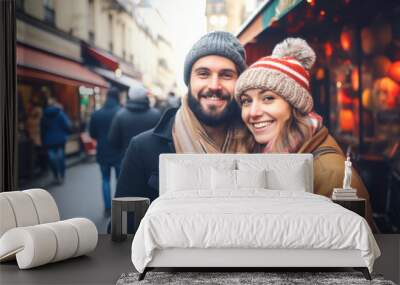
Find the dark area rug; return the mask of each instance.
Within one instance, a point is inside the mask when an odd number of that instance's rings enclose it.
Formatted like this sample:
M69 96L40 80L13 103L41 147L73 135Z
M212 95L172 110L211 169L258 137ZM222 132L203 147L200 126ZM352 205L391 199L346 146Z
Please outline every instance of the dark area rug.
M320 284L335 285L354 284L395 285L394 282L386 280L380 275L372 275L373 280L369 281L365 279L362 273L358 272L155 272L149 271L144 280L138 281L139 273L130 273L122 274L116 285L151 284L170 284L174 285L199 284L211 284L215 285L220 284L224 285L239 284L269 284L273 285L278 284L289 285L296 284Z

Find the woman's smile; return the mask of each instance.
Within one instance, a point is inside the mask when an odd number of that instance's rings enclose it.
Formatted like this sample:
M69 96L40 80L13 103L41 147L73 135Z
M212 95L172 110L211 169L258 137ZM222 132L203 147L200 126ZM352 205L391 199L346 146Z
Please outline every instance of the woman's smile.
M254 136L256 141L261 144L266 144L275 139L283 127L285 122L289 119L291 112L289 104L281 97L270 91L259 89L250 89L240 96L240 100L242 108L242 119Z
M273 127L275 122L277 122L274 120L266 120L262 121L254 122L250 123L255 132L260 132L267 131L271 129L271 127Z

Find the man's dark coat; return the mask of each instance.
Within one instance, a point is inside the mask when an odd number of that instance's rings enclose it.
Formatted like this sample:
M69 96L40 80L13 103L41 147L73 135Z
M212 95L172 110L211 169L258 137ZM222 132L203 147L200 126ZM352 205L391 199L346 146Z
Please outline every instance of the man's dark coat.
M158 189L159 185L159 155L162 153L175 153L175 150L172 138L172 129L176 113L178 109L174 108L166 111L156 127L140 134L132 138L123 160L122 165L121 172L119 177L115 197L122 197L131 196L148 197L152 201L158 197L159 193Z

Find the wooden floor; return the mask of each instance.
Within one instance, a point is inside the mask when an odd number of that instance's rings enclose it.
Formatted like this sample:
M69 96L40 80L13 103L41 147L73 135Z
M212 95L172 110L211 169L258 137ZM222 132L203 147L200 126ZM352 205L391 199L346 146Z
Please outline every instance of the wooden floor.
M98 245L95 251L85 256L80 257L27 270L19 270L15 261L0 264L0 285L17 284L115 284L122 273L133 272L134 268L131 262L130 253L132 239L131 235L125 242L117 243L111 241L110 235L100 235ZM376 239L383 255L375 262L374 269L374 273L383 274L384 278L400 284L400 235L377 235Z
M383 235L376 235L375 237L381 251L381 257L376 260L374 266L374 272L379 273L384 275L385 279L391 280L397 284L400 284L400 234L385 234Z

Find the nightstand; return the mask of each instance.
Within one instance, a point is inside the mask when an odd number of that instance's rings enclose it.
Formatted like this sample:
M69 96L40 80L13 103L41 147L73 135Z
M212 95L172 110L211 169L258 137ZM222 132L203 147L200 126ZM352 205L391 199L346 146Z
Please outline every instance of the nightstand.
M134 222L134 227L135 231L136 231L150 204L150 199L142 197L122 197L118 198L113 198L112 201L111 229L111 236L113 241L124 241L127 237L127 212L133 212L135 217Z
M362 198L356 198L354 199L348 200L332 199L333 202L338 204L345 208L354 212L365 218L366 208L366 200Z

